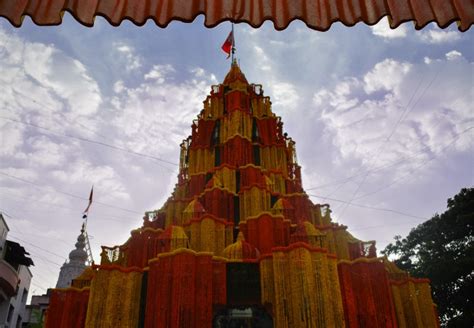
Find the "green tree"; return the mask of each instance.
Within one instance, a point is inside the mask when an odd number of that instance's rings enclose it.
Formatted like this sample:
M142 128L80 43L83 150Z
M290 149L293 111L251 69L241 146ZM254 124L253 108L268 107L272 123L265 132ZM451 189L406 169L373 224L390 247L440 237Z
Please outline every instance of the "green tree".
M399 236L395 236L395 242L388 245L381 253L393 258L398 267L407 271L414 277L425 277L431 280L433 298L438 307L441 323L444 327L474 327L474 236L473 232L474 222L474 188L464 188L457 195L447 200L447 210L440 215L436 214L429 220L412 229L408 236L403 239Z

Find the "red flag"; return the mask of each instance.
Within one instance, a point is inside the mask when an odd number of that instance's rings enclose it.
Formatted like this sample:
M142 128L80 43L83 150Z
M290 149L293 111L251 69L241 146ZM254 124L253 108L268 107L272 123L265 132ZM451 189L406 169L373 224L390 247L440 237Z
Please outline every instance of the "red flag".
M232 50L233 44L233 31L231 31L228 36L224 43L223 44L221 48L224 52L228 54L227 58L229 58Z
M83 219L87 218L88 212L93 200L93 185L90 192L88 207L84 210L83 215Z

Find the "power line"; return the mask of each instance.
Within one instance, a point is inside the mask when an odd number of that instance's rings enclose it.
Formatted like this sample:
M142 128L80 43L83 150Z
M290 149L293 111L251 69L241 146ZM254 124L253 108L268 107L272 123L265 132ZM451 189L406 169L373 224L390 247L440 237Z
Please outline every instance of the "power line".
M458 134L457 135L450 143L445 146L436 154L432 157L424 161L418 166L412 170L408 173L396 179L389 184L378 189L367 193L363 195L356 198L354 200L358 200L379 192L386 189L390 188L391 186L411 175L421 168L426 165L430 162L436 159L438 155L439 155L448 148L456 142L462 134L463 134L474 128L474 127L470 127L470 128L464 130Z
M14 236L12 236L12 238L19 241L29 245L40 250L50 254L58 257L62 259L66 258L65 257L56 253L50 251L34 244ZM8 214L4 209L0 209L1 212L8 217L12 218L10 219L15 219L12 215ZM12 231L10 234L12 233L14 234L16 233Z
M412 224L414 223L410 221L411 222L406 222L393 224L375 225L371 226L367 226L359 228L349 229L352 231L362 231L374 229L388 227L398 226L402 226Z
M424 80L424 76L422 76L415 90L411 96L405 108L396 125L395 130L398 125L409 107L418 90L421 85L422 81ZM352 201L355 195L356 195L360 188L367 178L372 169L371 167L375 164L372 164L365 174L362 174L363 178L356 188L356 190L351 197L351 201ZM378 155L384 144L388 142L392 135L394 131L393 129L392 133L389 138L387 138L378 146L374 152ZM333 192L330 194L334 194L334 192L338 190L343 186L349 181L353 179L349 179L341 185ZM344 213L347 208L348 204L343 208L342 213ZM341 205L342 208L345 205Z
M44 200L35 199L30 197L25 197L18 195L8 193L0 192L0 194L2 194L8 197L18 198L30 201L37 203L47 204L50 206L58 208L64 210L62 211L67 210L67 213L76 214L82 212L78 209L59 205L55 203L46 201ZM112 216L104 214L99 214L101 215L97 215L101 218L94 218L94 221L99 220L106 220L120 222L131 222L130 218L119 217L117 216ZM36 212L40 209L36 208L35 210ZM105 219L102 217L105 217L109 219Z
M357 177L361 176L368 173L369 172L375 172L392 167L404 162L409 159L416 157L417 157L421 154L424 154L424 151L420 151L416 153L409 156L406 156L399 160L394 162L385 164L375 168L366 170L345 178L332 181L321 185L317 185L313 187L307 188L305 188L306 191L311 190L317 189L321 189L326 187L336 185L352 180Z
M360 204L354 203L351 202L338 199L326 197L324 196L312 194L308 194L309 196L316 197L322 199L339 202L345 204L351 205L357 207L364 208L381 211L394 213L397 214L409 217L418 219L427 220L427 218L414 215L403 212L396 210L384 208L375 207L367 205Z
M65 119L72 125L71 121L65 114L60 111L58 111L49 106L39 102L35 99L34 99L27 95L18 91L13 87L12 90L22 98L25 98L38 105L44 108L48 109L52 112L54 112L58 114ZM74 123L79 125L84 129L98 136L110 141L114 141L113 140L106 136L102 134L101 134L78 121L77 119Z
M37 183L9 174L0 171L0 175L1 175L32 185L44 190L50 190L57 193L63 194L70 197L82 200L88 201L88 198L86 198L76 195L50 187L51 188L46 188L43 186ZM141 215L143 213L109 204L96 201L93 202L96 204L98 204L103 206L112 208L132 213Z
M44 127L31 123L25 122L18 120L6 117L0 116L0 119L6 120L20 124L34 127L34 128L47 131L52 134L61 137L65 137L89 143L94 144L113 149L138 156L154 160L160 162L176 166L178 166L178 164L150 155L141 153L125 148L120 147L102 142L72 135L60 133ZM158 164L160 166L174 172L174 171L167 167L162 165Z
M60 258L63 259L65 259L65 257L56 253L50 251L41 247L26 241L14 236L12 236L12 238L21 242L29 245L42 251ZM10 232L10 234L12 233L16 233L14 232Z
M308 188L305 188L306 191L316 189L320 189L331 186L338 185L347 181L353 180L355 178L363 175L369 172L376 172L380 170L392 167L404 162L409 159L417 157L421 154L425 154L425 150L421 150L411 155L402 157L400 160L382 165L373 169L369 169L355 174L341 179L336 179L323 184ZM436 129L439 125L443 123L443 120L439 120L439 122L431 129ZM457 123L459 126L472 123L467 121L465 122L459 122ZM452 105L456 104L462 100L458 98ZM470 88L467 88L460 93L466 92L470 90ZM458 134L454 137L457 138Z
M31 250L28 250L29 252L35 260L38 259L44 263L44 267L52 274L56 274L56 272L53 272L50 268L48 264L45 263L47 262L53 264L58 267L61 267L61 265L44 257L43 256L36 253L31 252ZM9 213L2 209L0 209L1 213L12 219L16 218L12 217ZM24 235L21 231L21 230L17 228L14 224L14 220L10 222L15 229L17 229L19 234Z
M415 96L425 76L423 76L418 86L413 94L404 110L393 128L391 132L384 142L380 145L376 151L378 155L374 155L377 160L382 151L385 144L391 140L391 138L394 134L398 127L401 123L406 117L415 107L427 91L431 86L438 76L442 68L440 68L425 88L413 106L410 107L410 103ZM343 215L350 204L354 199L365 182L369 174L368 172L362 180L358 185L356 189L352 195L350 200L348 204L346 204L342 211L340 215L341 216Z
M39 288L47 292L47 289L37 284L32 281L31 280L31 284L38 288Z

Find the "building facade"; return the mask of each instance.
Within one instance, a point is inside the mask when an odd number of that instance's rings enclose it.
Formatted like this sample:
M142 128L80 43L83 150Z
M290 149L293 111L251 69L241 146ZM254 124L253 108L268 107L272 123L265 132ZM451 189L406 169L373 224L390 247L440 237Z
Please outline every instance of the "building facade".
M32 274L28 267L33 264L32 260L27 256L29 255L21 245L17 243L7 239L9 228L2 214L0 212L0 245L1 249L0 262L0 327L21 327L27 314L25 309L31 282Z
M85 227L83 224L80 234L78 235L75 247L69 254L69 260L64 263L61 267L57 283L55 288L69 288L74 278L76 278L85 270L88 257L86 250L86 242ZM49 306L51 293L51 289L48 289L46 294L40 295L33 295L30 304L26 306L25 321L28 325L28 327L42 327L43 325L46 311Z
M428 281L412 278L386 259L376 257L375 241L360 241L348 232L347 227L333 222L328 204L314 204L304 191L294 141L284 132L282 120L272 112L270 99L264 95L261 85L249 84L235 61L222 84L213 86L197 119L193 121L191 134L181 145L178 181L172 194L161 209L145 213L142 227L132 231L129 239L122 245L102 248L101 263L87 269L73 281L71 289L53 289L46 322L47 327L264 327L290 328L325 327L436 327L438 323Z

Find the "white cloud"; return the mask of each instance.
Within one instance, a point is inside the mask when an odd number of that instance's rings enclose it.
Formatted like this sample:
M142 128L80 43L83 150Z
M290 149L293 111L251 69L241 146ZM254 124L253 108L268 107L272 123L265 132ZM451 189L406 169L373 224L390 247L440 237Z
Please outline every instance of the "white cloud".
M2 57L0 64L0 70L3 74L0 78L0 88L3 92L3 96L0 102L3 106L19 110L19 106L34 110L38 112L57 111L62 107L66 106L69 114L73 119L79 116L91 115L95 113L102 101L101 94L98 85L90 76L86 68L78 61L66 55L52 45L25 41L0 29L0 53Z
M39 176L38 175L35 171L30 169L25 168L5 167L7 168L2 168L2 172L19 178L31 180L35 180ZM0 177L3 179L4 177L5 176ZM7 181L11 181L13 180L9 180Z
M175 71L173 67L171 65L167 64L168 65L154 65L151 70L144 75L144 79L147 80L153 80L157 81L155 82L160 84L164 82L166 77L171 73Z
M457 41L461 38L460 32L454 31L443 31L436 29L430 29L432 30L427 30L421 31L419 35L421 40L426 43L434 44L449 43Z
M409 63L403 62L399 62L393 59L385 59L385 60L376 64L373 69L364 76L364 80L365 84L364 89L369 94L376 91L383 90L394 90L397 94L398 90L398 87L405 76L409 73L411 66Z
M77 151L77 147L72 146L57 142L52 141L49 137L43 136L28 139L32 151L28 154L28 159L32 162L33 166L37 167L38 165L43 166L61 166L65 164L66 159L66 155L75 147Z
M258 66L262 71L266 71L268 72L272 70L272 67L270 63L270 59L266 54L264 50L259 46L255 45L254 47L254 51L259 61L260 62Z
M363 166L370 168L397 162L405 158L412 158L394 168L389 176L396 177L403 172L416 168L424 160L428 160L436 154L443 155L445 146L467 127L466 123L473 122L474 118L471 108L472 99L464 87L470 84L473 64L468 62L459 54L453 54L458 60L436 60L420 63L410 63L389 59L379 62L368 72L360 77L345 78L333 88L319 90L314 95L313 102L319 108L323 108L321 117L326 133L337 148L343 160L360 160ZM470 145L467 137L463 136L448 150L460 152L466 151ZM403 119L399 122L404 112Z
M202 70L194 69L190 71L192 75L189 79L182 82L175 82L173 74L176 70L170 65L156 65L144 75L144 80L135 88L126 88L115 100L113 104L117 111L117 115L112 122L123 135L123 139L129 140L126 146L139 152L146 152L160 157L164 154L176 154L170 161L176 162L180 142L190 133L189 127L192 121L199 113L203 107L202 103L209 92L211 84L216 83L215 77ZM153 144L153 150L149 149Z
M88 161L80 159L78 159L62 169L53 171L52 176L62 183L72 184L79 183L87 183L90 185L94 185L96 190L103 191L100 198L102 201L125 200L130 198L126 188L121 178L114 168L106 165L94 165Z
M124 65L127 71L131 71L139 69L142 65L142 58L138 55L137 55L135 50L132 46L128 44L123 41L118 41L120 42L114 42L113 45L123 61L124 61Z
M275 81L268 86L272 89L273 97L273 104L276 108L276 111L280 113L285 112L290 112L296 109L298 105L299 97L298 92L297 94L296 88L293 84L286 82Z
M124 85L124 81L120 80L118 81L116 81L113 86L113 89L115 93L119 93L123 91L125 89Z
M20 151L20 148L23 144L23 139L24 127L19 126L13 122L10 122L0 118L0 158L3 156L13 156ZM0 116L7 116L3 110Z
M462 54L459 52L455 50L454 50L452 51L451 51L447 53L446 52L446 56L447 60L453 60L462 58Z
M210 80L213 84L215 84L219 82L214 74L211 74L207 72L207 71L200 67L198 67L193 69L189 72L193 73L196 78L200 78L201 79L206 78Z
M401 38L403 38L407 36L407 28L405 24L403 24L399 26L395 29L391 29L390 27L387 19L381 19L376 25L371 27L372 33L377 36L380 37L388 39Z

